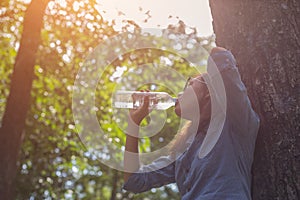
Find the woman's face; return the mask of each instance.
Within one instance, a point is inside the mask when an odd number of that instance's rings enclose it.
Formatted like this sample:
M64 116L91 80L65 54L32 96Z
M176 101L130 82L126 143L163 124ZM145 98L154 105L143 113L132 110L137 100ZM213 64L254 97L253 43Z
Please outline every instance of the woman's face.
M201 76L197 76L196 78L192 78L189 82L186 88L183 92L182 94L178 95L178 100L175 105L175 112L179 117L190 120L194 121L195 120L199 121L200 119L200 103L207 90L206 86Z

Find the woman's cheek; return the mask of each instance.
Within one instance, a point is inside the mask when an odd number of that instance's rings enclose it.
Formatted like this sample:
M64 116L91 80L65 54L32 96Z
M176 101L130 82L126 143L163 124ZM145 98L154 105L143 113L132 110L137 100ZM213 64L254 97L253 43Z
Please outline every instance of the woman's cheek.
M192 114L190 110L189 112L189 107L188 107L183 103L185 102L181 102L181 103L182 104L178 103L175 108L175 112L177 116L182 118L184 119L191 120L191 116Z

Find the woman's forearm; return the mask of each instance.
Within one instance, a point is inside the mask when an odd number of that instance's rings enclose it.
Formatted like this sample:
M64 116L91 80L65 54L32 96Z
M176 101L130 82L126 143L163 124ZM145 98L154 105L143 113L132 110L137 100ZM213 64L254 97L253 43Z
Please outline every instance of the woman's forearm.
M135 128L135 130L131 128L126 129L130 132L126 135L126 139L124 157L124 181L126 182L132 173L138 170L139 168L138 141L138 129Z

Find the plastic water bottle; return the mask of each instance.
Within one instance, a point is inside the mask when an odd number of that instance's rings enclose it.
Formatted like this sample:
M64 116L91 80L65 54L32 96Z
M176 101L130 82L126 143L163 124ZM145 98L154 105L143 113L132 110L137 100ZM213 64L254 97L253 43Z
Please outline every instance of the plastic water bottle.
M149 96L149 109L165 110L175 105L177 99L170 96L168 93L164 92L149 92L129 91L118 91L114 94L113 99L113 106L116 108L133 108L135 109L143 105L143 101L145 96Z

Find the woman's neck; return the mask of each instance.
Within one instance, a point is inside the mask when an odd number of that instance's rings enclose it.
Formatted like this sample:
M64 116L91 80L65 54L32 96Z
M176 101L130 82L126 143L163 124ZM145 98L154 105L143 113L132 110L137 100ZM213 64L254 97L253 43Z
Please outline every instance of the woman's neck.
M207 130L209 126L210 120L211 119L203 119L199 121L198 120L196 121L192 121L191 125L190 130L197 133L202 132L202 133L206 133Z

